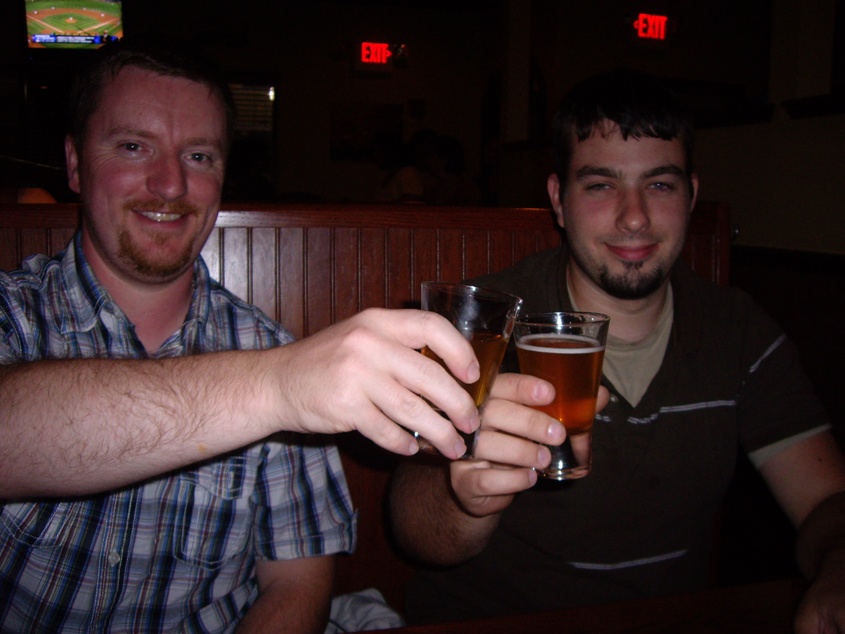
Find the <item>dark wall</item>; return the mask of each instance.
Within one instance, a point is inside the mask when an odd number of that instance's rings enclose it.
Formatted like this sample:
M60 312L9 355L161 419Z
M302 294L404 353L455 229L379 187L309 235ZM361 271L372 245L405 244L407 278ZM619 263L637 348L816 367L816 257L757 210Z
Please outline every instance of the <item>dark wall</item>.
M752 0L737 7L725 0L681 4L652 0L641 9L673 15L668 45L656 48L634 43L630 1L610 0L600 3L516 2L512 0L388 1L260 0L240 6L196 0L124 0L125 32L137 35L153 32L202 44L223 65L233 81L271 83L276 89L273 180L276 193L304 192L326 201L367 200L386 175L373 160L338 159L335 150L337 113L369 107L399 107L403 135L406 139L422 127L457 137L464 146L468 173L487 182L495 203L512 206L544 205L548 120L565 89L585 74L623 64L663 74L686 85L699 108L722 110L727 98L763 98L767 84L769 0ZM81 55L29 56L24 49L23 0L0 2L0 151L51 164L61 163L61 106L65 83ZM403 66L383 76L356 72L351 60L361 39L406 44L409 55ZM503 126L513 126L517 117L528 117L523 138L503 138ZM525 29L514 29L513 11L529 11ZM511 68L523 68L530 80L514 85ZM504 102L518 107L509 113Z

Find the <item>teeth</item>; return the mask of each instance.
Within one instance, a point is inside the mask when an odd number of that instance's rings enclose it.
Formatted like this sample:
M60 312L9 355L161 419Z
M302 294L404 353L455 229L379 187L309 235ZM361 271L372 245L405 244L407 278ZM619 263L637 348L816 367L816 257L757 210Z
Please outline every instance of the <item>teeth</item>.
M179 214L170 213L154 212L140 212L140 215L155 222L169 222L177 220L182 216Z

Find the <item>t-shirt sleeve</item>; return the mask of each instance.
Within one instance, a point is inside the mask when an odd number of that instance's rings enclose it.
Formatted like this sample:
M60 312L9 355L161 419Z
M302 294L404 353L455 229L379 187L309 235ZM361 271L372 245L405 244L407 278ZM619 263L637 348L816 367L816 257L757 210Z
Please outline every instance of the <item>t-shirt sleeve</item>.
M800 440L807 433L818 433L829 426L829 420L802 365L797 348L768 316L764 315L750 322L747 339L753 343L746 348L751 353L744 358L746 375L738 399L738 412L742 423L740 427L740 442L752 460L771 457L771 450L785 449L789 444L788 439Z

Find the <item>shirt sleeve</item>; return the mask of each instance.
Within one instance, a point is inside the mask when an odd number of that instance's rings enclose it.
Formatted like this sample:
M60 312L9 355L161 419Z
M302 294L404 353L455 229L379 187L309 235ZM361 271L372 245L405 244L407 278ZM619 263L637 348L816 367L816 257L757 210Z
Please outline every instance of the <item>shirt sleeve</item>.
M773 455L810 434L822 432L829 424L829 419L803 367L797 348L767 315L758 315L749 321L745 339L750 344L744 357L746 375L738 399L739 416L741 421L740 440L745 451L758 466Z
M21 350L22 346L21 337L16 316L17 312L16 306L20 303L15 301L13 297L17 292L17 288L10 276L6 272L0 271L0 365L12 364L21 360Z
M831 429L831 424L825 424L807 431L799 433L761 448L757 450L750 452L748 456L753 465L758 469L767 461L792 446L806 439Z
M294 434L280 434L280 441L267 443L267 456L257 482L255 492L255 544L256 556L262 559L287 559L350 552L354 549L356 536L356 518L337 449L316 437Z

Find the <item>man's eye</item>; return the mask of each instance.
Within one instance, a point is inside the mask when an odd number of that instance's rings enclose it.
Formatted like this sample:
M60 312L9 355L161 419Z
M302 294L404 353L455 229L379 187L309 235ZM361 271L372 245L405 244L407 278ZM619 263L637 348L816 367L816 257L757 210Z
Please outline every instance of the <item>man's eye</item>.
M209 155L201 152L195 152L188 155L191 161L200 163L209 162L212 160Z
M656 182L651 185L652 188L662 191L670 191L674 190L674 185L670 183L664 182Z
M602 191L607 189L610 187L605 183L593 183L586 186L586 189L590 191Z
M120 147L130 152L138 152L141 148L140 144L133 142L126 142L122 143Z

